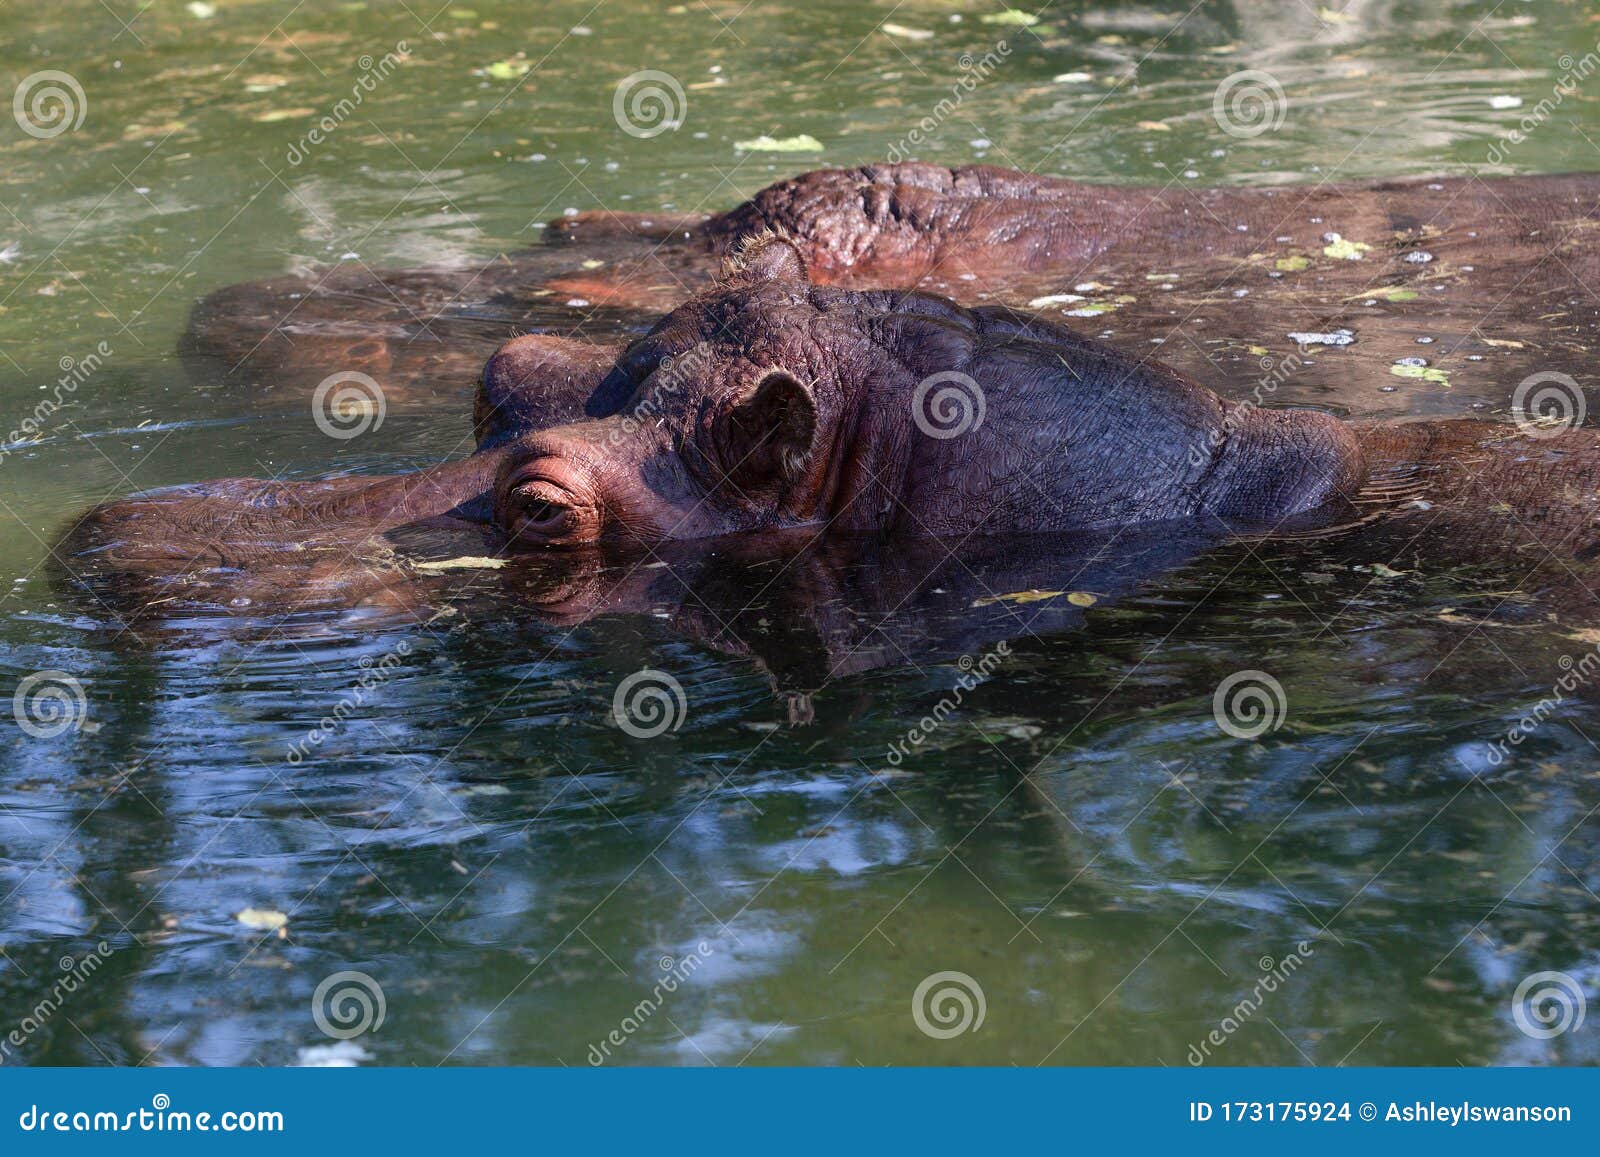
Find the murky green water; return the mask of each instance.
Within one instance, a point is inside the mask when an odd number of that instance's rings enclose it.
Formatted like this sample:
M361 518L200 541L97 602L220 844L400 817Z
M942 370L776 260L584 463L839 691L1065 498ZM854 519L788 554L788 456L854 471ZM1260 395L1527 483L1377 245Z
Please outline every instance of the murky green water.
M244 628L197 618L138 632L52 588L46 547L67 516L106 496L202 477L389 469L458 452L470 430L467 403L398 408L359 441L326 439L303 407L188 378L174 351L191 303L217 287L355 256L375 267L484 259L537 241L539 224L568 208L717 209L802 168L882 160L1000 37L1009 54L916 154L1131 183L1271 183L1471 171L1600 34L1585 3L1052 5L1032 28L992 22L999 5L941 3L467 4L70 2L0 9L0 73L9 91L41 69L69 72L87 103L82 125L48 138L0 128L0 428L15 429L73 361L110 350L40 437L0 459L0 693L57 670L82 684L83 713L58 736L0 730L0 1054L6 1063L287 1064L332 1041L315 1020L319 985L343 971L382 994L383 1022L342 1054L383 1063L1186 1063L1214 1029L1218 1064L1595 1062L1595 1025L1544 1038L1519 1029L1512 997L1525 976L1558 971L1593 996L1600 974L1599 714L1589 694L1564 699L1511 758L1494 764L1488 746L1543 699L1584 642L1511 607L1476 625L1521 575L1406 566L1398 543L1234 545L1156 579L1121 601L1062 616L1018 603L1007 655L932 728L923 724L997 638L956 638L947 620L808 586L696 591L692 616L646 605L568 628L464 609L419 627L328 614ZM1579 90L1495 171L1593 170L1600 165L1600 79ZM1242 68L1269 69L1291 98L1279 129L1245 140L1218 131L1211 95ZM611 110L618 81L646 67L672 73L686 92L682 128L647 139L620 132ZM613 692L644 666L670 673L685 692L675 731L635 739L616 725ZM1268 671L1285 692L1279 726L1251 739L1218 728L1212 693L1235 671ZM323 144L300 143L375 59L409 53ZM1470 397L1424 390L1373 400L1372 411L1467 412ZM734 148L755 135L812 135L822 150L777 155ZM932 994L955 984L973 1010L955 1036L913 1006L961 1015ZM361 686L360 702L298 763L289 752ZM812 723L790 728L791 695L821 669ZM841 608L853 613L849 647L804 628ZM733 618L753 653L732 654L703 623ZM248 908L288 918L281 932L239 920ZM973 561L994 582L1015 575L1003 560Z

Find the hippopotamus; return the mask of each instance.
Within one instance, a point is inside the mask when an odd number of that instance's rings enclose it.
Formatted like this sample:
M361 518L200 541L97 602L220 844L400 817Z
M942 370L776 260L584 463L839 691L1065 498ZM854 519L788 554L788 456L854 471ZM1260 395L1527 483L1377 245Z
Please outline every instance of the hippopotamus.
M218 290L196 306L182 350L207 389L221 376L297 402L329 374L358 370L379 381L388 405L460 404L487 356L514 331L577 331L608 342L631 338L712 282L719 264L751 238L772 230L794 241L818 285L932 289L967 305L994 302L1061 316L1132 352L1160 344L1165 360L1236 397L1259 389L1268 369L1291 366L1296 395L1373 413L1413 413L1419 391L1435 409L1447 387L1457 411L1465 401L1504 406L1514 383L1538 371L1584 372L1600 329L1600 306L1587 286L1600 285L1600 175L1434 178L1259 188L1197 188L1179 179L1159 188L1099 185L984 166L952 168L910 162L811 172L778 182L726 213L700 214L577 212L548 224L545 245L502 255L475 267L374 271L354 261L313 276L280 278ZM1445 370L1425 378L1392 374L1396 361L1421 356Z
M763 533L855 534L882 541L936 539L956 553L970 536L1071 534L1137 526L1236 536L1328 535L1383 519L1404 544L1432 535L1456 557L1545 563L1566 582L1600 556L1600 439L1587 429L1555 430L1468 419L1354 424L1326 412L1231 402L1180 373L1049 321L993 305L971 308L923 290L858 290L814 283L799 245L770 234L747 244L718 281L666 316L643 337L616 348L534 334L509 341L485 364L475 411L478 448L468 457L405 475L294 482L223 480L130 498L93 509L67 535L76 566L156 582L164 605L187 598L256 607L383 600L435 534L492 559L531 551L584 566L582 550L613 544L649 551L664 543Z

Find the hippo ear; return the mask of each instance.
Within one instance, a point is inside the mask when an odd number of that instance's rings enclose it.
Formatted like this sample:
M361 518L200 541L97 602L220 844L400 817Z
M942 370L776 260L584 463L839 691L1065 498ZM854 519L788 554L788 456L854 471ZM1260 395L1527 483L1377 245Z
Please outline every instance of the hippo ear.
M724 271L726 280L743 280L752 282L777 281L805 284L810 282L804 257L796 243L788 237L769 232L745 240L726 266Z
M811 390L790 373L777 369L767 371L753 390L725 414L717 442L726 475L741 490L758 490L790 483L802 476L811 458L818 423L817 408Z

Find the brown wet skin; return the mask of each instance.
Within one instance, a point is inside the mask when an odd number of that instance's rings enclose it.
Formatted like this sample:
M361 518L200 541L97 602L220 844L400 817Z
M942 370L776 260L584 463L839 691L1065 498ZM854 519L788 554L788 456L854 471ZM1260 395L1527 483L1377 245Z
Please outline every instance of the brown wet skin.
M1272 410L1230 403L1161 364L1140 361L1061 326L994 307L971 310L927 293L813 286L794 245L772 238L748 250L736 271L621 351L539 336L513 340L486 365L477 413L481 448L469 458L404 476L305 483L222 481L113 503L88 513L67 536L75 567L148 580L203 575L196 598L228 604L238 591L254 606L403 601L408 571L393 555L437 532L471 536L474 552L566 552L599 544L638 545L801 527L903 539L1064 532L1168 522L1258 533L1305 533L1379 516L1413 537L1437 536L1455 558L1510 559L1548 566L1567 587L1582 587L1600 541L1600 442L1586 430L1538 438L1505 424L1469 421L1354 426L1313 410ZM965 375L983 394L983 419L950 438L928 434L912 409L920 383L950 373Z
M183 348L205 389L222 375L297 404L327 374L358 369L380 380L390 405L458 404L489 353L515 331L584 332L604 341L625 341L710 284L720 260L752 237L773 229L796 240L817 284L931 289L970 306L986 301L1025 308L1043 298L1048 315L1105 308L1104 314L1067 321L1140 356L1153 352L1230 396L1246 396L1262 377L1257 346L1279 361L1294 354L1296 395L1376 413L1407 411L1407 396L1442 394L1441 388L1391 377L1394 359L1420 353L1447 363L1455 394L1503 407L1516 381L1537 370L1586 373L1600 338L1599 176L1592 174L1335 183L1301 187L1197 189L1177 182L1163 189L1096 185L981 166L954 168L908 163L811 172L779 182L729 211L709 217L590 212L551 222L545 245L496 258L479 268L378 271L343 264L313 277L286 277L219 290L196 307ZM1288 334L1352 329L1356 344L1338 351L1297 349Z

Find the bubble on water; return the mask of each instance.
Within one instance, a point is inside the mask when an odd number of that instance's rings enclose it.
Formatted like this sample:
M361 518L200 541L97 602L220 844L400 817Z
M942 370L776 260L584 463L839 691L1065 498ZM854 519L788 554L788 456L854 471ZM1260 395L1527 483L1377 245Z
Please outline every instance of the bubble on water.
M1403 259L1407 262L1418 264L1425 264L1434 260L1433 255L1426 251L1417 250L1406 254Z
M1466 356L1466 360L1476 362L1484 361L1484 356L1480 354L1471 354Z
M1423 336L1415 339L1416 344L1434 344L1435 339L1431 337Z
M1404 357L1395 360L1394 364L1408 366L1426 366L1428 363L1426 359L1419 357Z

